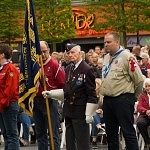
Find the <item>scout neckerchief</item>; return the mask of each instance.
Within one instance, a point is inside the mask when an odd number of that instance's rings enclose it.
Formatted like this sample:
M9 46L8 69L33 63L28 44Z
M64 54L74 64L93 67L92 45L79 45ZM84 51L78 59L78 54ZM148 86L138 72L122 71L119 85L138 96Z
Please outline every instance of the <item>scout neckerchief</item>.
M102 70L103 77L104 77L105 79L108 74L110 70L111 66L111 65L113 61L124 49L121 47L112 57L112 58L109 63L109 64L105 66Z

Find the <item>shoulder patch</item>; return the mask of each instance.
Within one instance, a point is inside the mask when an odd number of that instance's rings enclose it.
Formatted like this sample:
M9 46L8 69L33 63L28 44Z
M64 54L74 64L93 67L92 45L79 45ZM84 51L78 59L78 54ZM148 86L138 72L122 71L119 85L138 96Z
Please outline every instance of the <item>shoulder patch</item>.
M135 71L136 63L137 65L136 60L135 58L131 56L129 59L129 63L131 72L134 72Z

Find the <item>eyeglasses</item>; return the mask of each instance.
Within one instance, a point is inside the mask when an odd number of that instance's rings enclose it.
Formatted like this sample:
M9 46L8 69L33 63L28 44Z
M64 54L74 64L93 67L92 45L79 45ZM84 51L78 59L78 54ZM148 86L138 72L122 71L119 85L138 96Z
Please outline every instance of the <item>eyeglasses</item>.
M48 52L48 50L42 50L41 52L44 54Z

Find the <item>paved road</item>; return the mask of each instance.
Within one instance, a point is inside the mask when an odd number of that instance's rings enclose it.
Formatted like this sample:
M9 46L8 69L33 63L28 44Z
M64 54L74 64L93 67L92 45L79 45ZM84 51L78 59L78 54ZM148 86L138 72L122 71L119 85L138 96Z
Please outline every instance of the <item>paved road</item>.
M37 145L31 145L27 147L21 147L20 150L37 150ZM98 145L98 150L107 150L107 146L105 145ZM0 146L0 150L4 150L4 147L2 146ZM64 148L62 149L60 150L67 150Z

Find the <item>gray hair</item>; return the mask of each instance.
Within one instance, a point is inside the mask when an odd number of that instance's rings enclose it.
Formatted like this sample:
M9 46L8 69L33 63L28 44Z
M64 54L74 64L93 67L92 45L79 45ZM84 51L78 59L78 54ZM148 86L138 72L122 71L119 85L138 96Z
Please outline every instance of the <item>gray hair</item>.
M40 41L40 44L44 43L49 50L50 48L47 42L45 41Z
M81 50L81 47L78 45L74 47L73 48L78 52L82 51Z
M150 78L145 78L143 85L143 88L145 88L146 83L150 85Z

